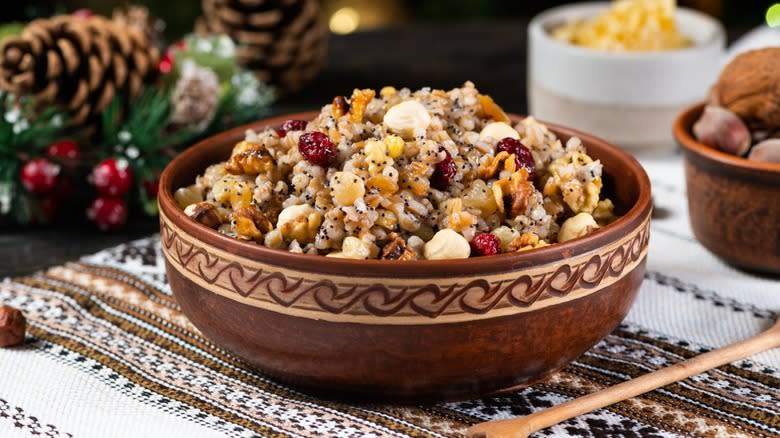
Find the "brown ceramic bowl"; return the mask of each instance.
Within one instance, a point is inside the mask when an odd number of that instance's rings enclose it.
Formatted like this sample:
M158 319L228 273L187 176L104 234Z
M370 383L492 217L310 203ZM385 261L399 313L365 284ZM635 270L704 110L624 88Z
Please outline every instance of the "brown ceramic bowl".
M405 402L464 399L527 386L570 362L609 333L625 317L644 277L652 199L648 177L635 158L604 141L566 128L550 126L564 140L573 135L581 136L591 155L604 163L606 188L622 215L617 221L583 238L527 252L449 261L348 260L295 254L233 239L188 219L176 205L171 194L176 188L190 184L210 164L225 160L246 129L278 126L287 118L310 120L316 113L303 113L260 121L207 139L180 154L162 173L159 199L162 247L166 261L168 281L184 313L210 339L276 379L327 396Z
M780 274L780 164L764 163L752 161L723 152L698 142L692 134L692 127L703 111L704 104L698 104L687 109L676 120L673 133L683 149L690 222L695 236L707 249L727 262L743 269L772 274Z

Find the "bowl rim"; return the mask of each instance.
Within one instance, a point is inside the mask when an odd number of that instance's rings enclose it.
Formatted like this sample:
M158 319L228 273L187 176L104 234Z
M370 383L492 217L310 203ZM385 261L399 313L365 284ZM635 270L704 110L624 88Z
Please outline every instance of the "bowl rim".
M683 149L723 165L730 166L748 172L756 172L767 173L776 176L780 176L780 163L769 163L752 160L721 151L700 142L693 137L692 131L692 127L706 106L706 102L699 102L688 107L679 114L675 120L673 126L673 134Z
M202 140L178 154L163 170L160 177L158 204L162 222L162 215L184 232L209 245L225 249L232 247L241 250L239 256L272 265L289 266L302 266L311 261L304 270L325 273L343 273L357 272L361 275L377 277L387 276L422 277L428 278L452 275L463 277L484 275L489 272L501 272L552 263L608 245L620 237L629 234L648 220L652 210L651 184L648 175L636 158L626 151L598 137L552 123L542 122L558 135L578 136L586 146L596 142L621 162L622 171L636 177L639 192L636 201L627 211L613 222L583 237L526 251L462 259L432 260L358 260L293 253L285 249L273 249L257 243L244 241L227 236L192 220L179 208L172 196L175 189L172 185L173 171L178 164L195 156L202 150L234 138L243 139L245 132L249 129L257 130L281 125L283 121L290 119L312 120L320 111L308 111L282 115L258 120L223 132ZM514 123L524 117L514 114L508 114Z
M572 55L586 55L607 60L622 59L626 60L641 59L654 62L668 57L689 57L691 53L716 48L724 48L726 41L726 32L722 23L714 18L702 12L687 7L677 6L677 12L702 19L712 25L714 30L713 36L702 44L694 44L688 47L657 51L635 51L615 52L602 50L566 43L553 38L546 29L546 25L557 15L573 10L605 10L609 8L610 2L582 2L567 4L548 9L534 16L528 24L528 34L543 39L552 44L557 48Z

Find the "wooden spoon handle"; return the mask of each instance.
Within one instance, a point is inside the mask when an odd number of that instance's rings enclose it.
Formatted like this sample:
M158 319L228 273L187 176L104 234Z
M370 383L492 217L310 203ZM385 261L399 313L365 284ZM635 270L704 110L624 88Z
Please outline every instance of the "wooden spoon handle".
M776 322L770 329L758 335L736 343L692 358L676 364L619 384L604 390L596 392L526 416L512 419L496 420L476 424L467 430L466 435L471 438L525 437L532 432L551 426L568 419L630 398L711 369L752 355L766 350L780 346L780 322Z

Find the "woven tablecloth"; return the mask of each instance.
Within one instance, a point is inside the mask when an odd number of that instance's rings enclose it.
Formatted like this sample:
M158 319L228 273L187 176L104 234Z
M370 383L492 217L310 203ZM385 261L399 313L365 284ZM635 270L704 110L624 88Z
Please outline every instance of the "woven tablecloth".
M619 328L561 372L532 387L505 396L429 406L355 405L315 398L256 373L239 360L211 343L182 315L166 283L158 235L129 243L33 275L0 282L0 302L22 309L29 321L28 339L23 346L0 350L0 436L153 437L357 436L361 437L460 436L468 425L485 420L523 415L603 388L756 334L772 325L780 306L780 279L764 278L735 270L716 259L695 240L689 227L681 158L643 159L653 184L656 217L652 222L646 277L631 312ZM536 436L780 436L780 348L717 369L541 431Z

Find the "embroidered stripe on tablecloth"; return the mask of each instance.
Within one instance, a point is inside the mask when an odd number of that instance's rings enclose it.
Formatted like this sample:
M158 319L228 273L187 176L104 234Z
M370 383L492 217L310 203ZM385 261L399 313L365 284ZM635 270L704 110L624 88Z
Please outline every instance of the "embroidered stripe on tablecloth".
M9 280L0 285L0 301L22 308L31 323L32 347L60 362L90 374L113 390L227 436L421 436L460 436L468 425L490 418L524 415L691 357L704 350L691 342L626 323L560 373L542 383L511 394L477 400L426 406L356 405L319 399L279 384L251 370L240 360L212 344L182 315L165 282L158 240L151 237L36 275ZM604 436L634 434L638 436L775 436L780 434L780 380L775 370L746 360L708 372L658 391L565 422L539 433L543 435ZM680 289L703 296L703 305L720 304L767 320L774 316L773 312L714 297L687 287L684 282L650 272L646 279L656 287Z

